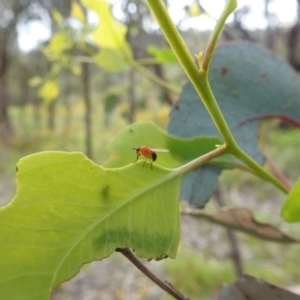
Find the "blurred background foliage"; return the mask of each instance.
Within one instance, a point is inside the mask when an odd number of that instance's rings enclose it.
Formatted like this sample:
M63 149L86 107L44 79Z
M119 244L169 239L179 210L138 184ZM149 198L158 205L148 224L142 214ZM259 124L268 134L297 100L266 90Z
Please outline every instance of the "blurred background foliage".
M111 1L111 5L102 1L81 0L0 0L0 203L4 206L15 194L14 172L16 163L20 158L35 152L48 150L81 151L101 165L108 157L107 146L116 134L126 125L133 122L150 120L165 129L168 122L170 109L178 97L182 86L187 80L161 33L144 1L130 0ZM234 281L235 272L231 262L233 253L223 228L184 216L182 246L177 260L157 263L149 263L154 272L169 279L178 289L195 299L210 299L222 282ZM253 4L242 4L227 24L219 43L235 40L245 40L263 45L285 60L299 73L300 67L300 1L259 0L261 11L257 12L264 21L260 28L254 23L250 27L246 20L254 11ZM53 294L53 299L161 299L166 295L115 254L108 260L87 266L74 279L58 288ZM284 197L268 185L247 174L242 174L238 171L227 171L220 177L220 191L227 206L246 206L254 211L259 220L270 222L298 238L300 231L297 225L285 225L278 215ZM238 233L239 254L247 272L287 287L292 287L299 281L300 275L295 263L299 255L299 247L262 242ZM265 152L276 161L277 165L293 183L299 175L299 150L300 132L277 121L267 121L261 126L260 143ZM214 17L205 8L205 1L197 0L186 1L179 13L174 13L175 1L165 1L191 53L197 53L204 50L210 31L206 26L198 26L196 22L214 22ZM274 10L274 5L281 5L283 10L291 6L294 13L287 22L282 22ZM208 211L216 209L216 203L212 201L205 207ZM223 1L215 1L217 6L223 5Z

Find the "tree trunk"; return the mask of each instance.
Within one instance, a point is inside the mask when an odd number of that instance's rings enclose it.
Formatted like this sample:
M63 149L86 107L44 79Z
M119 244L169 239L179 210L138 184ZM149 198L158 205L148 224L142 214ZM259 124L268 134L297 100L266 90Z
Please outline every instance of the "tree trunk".
M5 71L4 73L0 72L0 137L3 142L5 146L9 145L9 140L12 133L12 128L9 116L9 104L7 91L6 76Z
M134 70L131 69L129 72L129 90L128 88L129 102L130 107L129 111L128 120L130 124L134 122L136 109L136 99L135 80L135 75Z
M7 88L7 76L9 68L10 59L12 56L9 42L12 35L16 34L16 26L18 18L21 12L27 4L23 8L20 1L14 0L12 3L11 11L13 16L6 25L0 28L0 139L2 139L5 145L8 145L10 137L13 133L12 126L9 115L9 96Z
M163 80L165 80L164 72L163 67L161 64L155 64L154 67L154 71L155 75L162 79ZM168 90L164 88L161 88L162 96L166 103L168 103L171 107L173 103L173 102L171 98L170 94Z
M91 110L90 86L90 75L89 64L87 63L83 63L81 64L82 72L82 79L83 95L85 106L85 131L86 137L85 141L86 147L86 155L90 158L92 158L92 136L91 127L92 123Z
M53 100L48 106L48 129L53 132L55 129L55 112L56 100Z
M287 43L288 49L287 48L288 54L288 60L290 64L296 71L300 71L300 65L298 51L299 53L299 46L300 26L300 0L297 0L298 10L297 8L298 14L296 24L293 26L288 34L288 39Z
M12 133L12 127L11 122L9 116L9 101L7 87L7 77L9 61L8 48L8 33L5 31L2 32L0 51L1 62L0 67L0 132L1 138L6 146L9 144L9 139Z

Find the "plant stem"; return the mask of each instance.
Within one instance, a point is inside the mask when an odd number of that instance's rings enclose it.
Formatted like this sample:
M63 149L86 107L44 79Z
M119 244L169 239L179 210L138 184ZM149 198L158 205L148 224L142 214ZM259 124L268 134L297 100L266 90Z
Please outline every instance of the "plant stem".
M214 158L215 158L225 153L226 150L225 147L219 147L187 163L173 170L175 171L171 174L172 178L173 176L184 175L199 167L205 163L206 163Z
M169 294L176 299L181 300L188 300L188 298L183 295L178 291L171 285L168 283L162 281L141 263L129 248L117 248L116 251L121 253L145 275L151 280L155 283L161 288Z
M156 17L161 29L182 66L184 70L200 96L205 106L219 131L223 137L227 145L237 144L236 143L214 97L209 85L208 79L205 72L199 72L181 36L173 23L167 10L162 1L152 0L148 0L148 5L155 16ZM212 55L207 52L206 55L208 58Z
M151 72L146 69L146 68L142 66L138 63L132 60L127 62L133 68L138 72L154 82L164 88L168 90L176 95L178 95L180 94L180 90L163 80Z
M177 88L170 84L164 80L163 80L151 72L146 69L146 68L142 66L142 63L139 63L139 61L123 58L133 69L160 86L176 95L180 95L180 89ZM81 56L77 56L74 60L79 63L84 62L88 63L95 64L95 60L93 58L89 57ZM152 64L154 64L154 60L152 60Z
M243 276L243 265L241 255L239 250L238 243L236 236L233 230L229 228L225 228L229 242L231 247L231 251L230 256L233 262L238 278L242 278ZM221 209L225 207L225 205L221 195L220 190L217 190L215 194L215 199L217 203L220 208Z
M282 182L270 173L268 172L254 160L243 151L236 145L236 146L232 148L230 152L242 161L253 170L254 170L257 176L265 180L270 182L279 189L283 192L287 194L289 190Z
M226 3L225 7L220 17L217 22L215 27L209 39L207 47L204 56L202 65L200 71L205 73L208 74L210 64L215 47L220 34L224 26L226 20L231 13L236 9L237 5L237 1L231 1L227 0Z
M206 108L225 142L224 149L225 147L227 153L231 153L244 162L248 166L256 172L259 177L270 182L285 193L289 190L276 178L265 170L244 152L240 149L235 140L222 114L211 90L208 78L208 70L214 49L219 35L229 14L233 11L236 6L236 0L227 0L227 3L220 18L217 23L216 27L213 32L206 50L205 56L202 61L202 63L200 58L200 72L197 68L184 42L172 21L168 12L162 1L154 0L146 0L150 9L155 16L165 36L183 68L202 100Z

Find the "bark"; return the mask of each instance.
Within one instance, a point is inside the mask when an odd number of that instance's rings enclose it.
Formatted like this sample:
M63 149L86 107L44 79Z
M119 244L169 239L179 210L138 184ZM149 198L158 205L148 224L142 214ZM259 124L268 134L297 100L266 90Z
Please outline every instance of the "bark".
M81 64L82 72L82 81L83 95L85 107L85 134L86 138L85 141L86 151L86 155L90 158L92 158L92 134L91 130L92 120L91 111L90 82L90 75L89 64L87 63L83 63Z
M11 38L16 35L16 27L19 15L24 8L25 10L27 3L23 7L20 1L16 0L12 5L12 13L14 17L10 20L6 26L0 29L0 138L6 146L9 144L9 139L13 132L12 125L9 114L9 96L7 86L8 88L8 74L11 56L12 50L11 52L10 42Z
M300 26L300 0L297 0L298 10L298 17L295 25L293 26L288 34L287 40L288 52L288 60L290 64L296 71L300 71L300 67L299 56L298 51L299 53L299 46Z
M56 104L56 100L53 100L48 106L48 129L53 132L55 129L55 112Z
M155 63L154 68L155 75L162 79L166 81L165 79L163 67L161 64L156 64ZM168 90L164 88L161 88L161 90L162 96L166 103L167 103L171 106L173 105L172 100L170 94Z
M266 29L265 32L265 46L270 49L273 50L274 50L275 46L275 40L276 42L275 35L275 31L277 19L275 15L269 12L269 6L270 0L265 0L265 4L264 15L266 19L268 24Z
M129 87L128 91L129 99L129 107L130 105L128 120L129 118L129 123L133 123L135 118L136 106L136 94L135 83L136 85L135 79L135 75L134 70L130 70L129 73Z

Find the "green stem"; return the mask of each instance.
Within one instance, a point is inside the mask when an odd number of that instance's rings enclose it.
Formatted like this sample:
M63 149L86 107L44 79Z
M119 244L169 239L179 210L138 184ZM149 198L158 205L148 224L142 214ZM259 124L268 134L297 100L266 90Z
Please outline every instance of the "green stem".
M176 95L180 95L180 90L162 79L146 69L147 68L143 67L140 61L129 60L125 58L124 59L133 69L146 77L157 84ZM79 63L85 62L88 63L95 64L95 60L91 57L83 56L76 56L74 60ZM144 60L143 63L153 64L156 62L152 59L150 60Z
M256 172L258 176L272 183L281 190L286 193L287 189L279 180L265 170L239 148L222 114L211 90L208 78L208 70L217 40L226 20L226 19L236 6L236 0L228 0L220 19L219 19L210 39L204 58L202 58L202 54L199 55L200 67L200 72L197 68L183 40L172 21L166 8L161 0L146 0L150 9L155 16L165 36L187 75L201 98L206 108L220 133L224 139L225 143L222 153L226 152L231 153L244 162L248 166ZM186 165L182 168L188 167L188 165Z
M208 72L213 53L220 34L224 26L226 20L231 13L235 10L237 6L237 2L235 0L233 1L227 0L226 3L225 7L220 17L217 22L215 27L209 39L208 43L203 60L202 66L200 66L200 71L205 73L208 74Z
M184 175L188 173L213 159L225 153L226 152L226 148L222 147L219 147L215 149L193 160L188 163L181 166L175 169L174 168L174 173L172 173L172 176Z
M200 73L195 64L192 57L188 51L183 40L172 21L168 12L162 1L152 0L148 0L148 4L151 10L157 19L161 29L182 66L184 70L200 96L204 104L212 118L216 126L223 137L227 145L235 145L236 143L226 122L211 91L207 77Z
M283 192L288 194L289 190L283 183L270 173L268 172L254 160L238 147L232 149L231 153L241 160L242 161L250 168L255 172L257 176L261 178L274 184L277 188L281 190Z
M164 88L168 90L176 95L178 95L180 94L180 90L169 84L165 81L163 80L159 77L155 75L151 72L147 70L147 69L143 67L138 63L132 60L133 61L128 61L128 64L138 72L146 77L159 85Z

